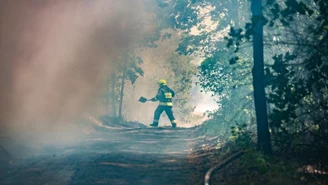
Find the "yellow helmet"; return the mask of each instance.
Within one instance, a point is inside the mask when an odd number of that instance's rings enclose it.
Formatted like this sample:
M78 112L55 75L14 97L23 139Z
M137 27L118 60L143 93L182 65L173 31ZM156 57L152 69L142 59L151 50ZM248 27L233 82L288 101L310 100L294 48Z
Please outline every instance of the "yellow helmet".
M161 78L158 82L159 85L167 85L166 80L162 79Z

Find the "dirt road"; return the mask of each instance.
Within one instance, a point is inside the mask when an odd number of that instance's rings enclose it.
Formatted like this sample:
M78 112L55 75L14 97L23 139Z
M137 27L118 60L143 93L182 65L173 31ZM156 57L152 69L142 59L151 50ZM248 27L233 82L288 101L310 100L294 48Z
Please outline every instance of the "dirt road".
M202 140L197 136L198 128L178 128L174 129L168 128L122 128L120 129L108 129L105 131L93 133L84 138L78 144L66 146L47 145L40 150L39 155L24 160L17 164L13 165L0 175L0 185L40 185L59 185L63 184L74 185L82 184L83 185L100 184L123 185L180 185L201 184L205 171L199 171L197 167L193 166L190 161L190 155Z

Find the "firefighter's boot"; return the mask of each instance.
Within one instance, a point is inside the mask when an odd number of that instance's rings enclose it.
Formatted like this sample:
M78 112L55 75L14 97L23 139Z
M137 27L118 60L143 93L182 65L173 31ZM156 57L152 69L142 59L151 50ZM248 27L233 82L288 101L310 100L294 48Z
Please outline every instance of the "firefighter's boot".
M157 127L158 125L158 123L153 123L149 125L152 127Z

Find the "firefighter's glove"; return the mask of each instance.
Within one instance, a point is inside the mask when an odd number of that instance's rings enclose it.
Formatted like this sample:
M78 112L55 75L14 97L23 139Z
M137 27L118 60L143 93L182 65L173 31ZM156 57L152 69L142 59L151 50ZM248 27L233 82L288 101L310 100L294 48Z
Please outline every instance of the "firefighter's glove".
M158 99L154 98L149 99L154 102L157 101L157 100Z

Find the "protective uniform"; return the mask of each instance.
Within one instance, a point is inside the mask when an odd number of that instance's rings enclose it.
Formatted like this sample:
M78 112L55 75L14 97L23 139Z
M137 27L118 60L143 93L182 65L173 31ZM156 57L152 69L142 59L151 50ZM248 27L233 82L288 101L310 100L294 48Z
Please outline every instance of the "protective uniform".
M159 104L154 113L154 119L152 124L149 125L152 126L158 126L159 118L163 111L165 111L171 122L173 128L175 128L177 124L174 116L172 110L173 102L172 104L172 99L175 95L175 92L167 86L166 81L164 80L159 80L159 82L158 82L160 86L157 93L155 97L150 100L153 101L159 101Z

